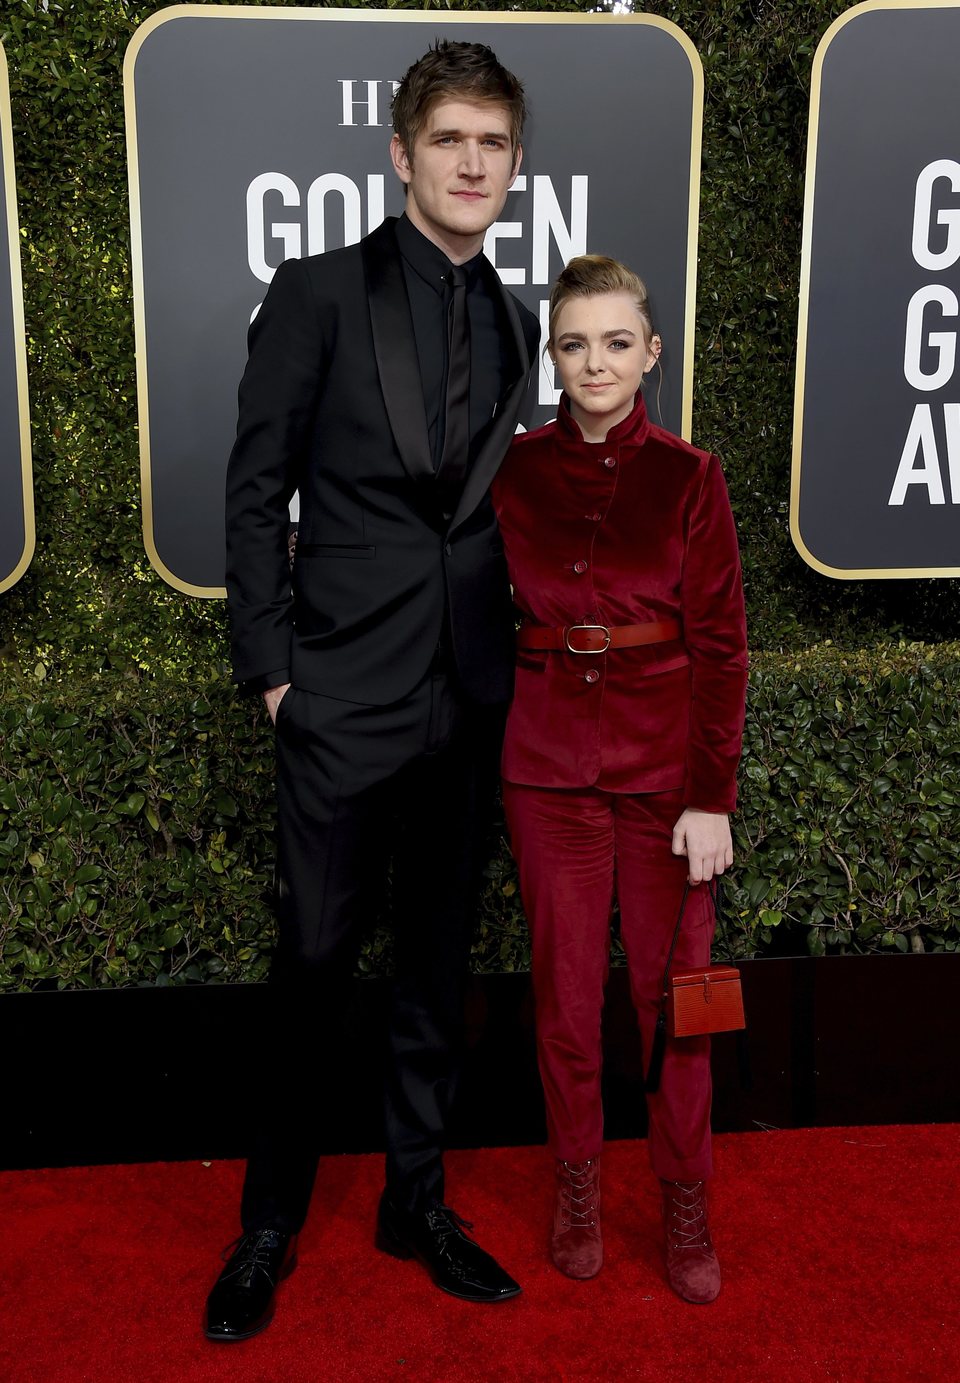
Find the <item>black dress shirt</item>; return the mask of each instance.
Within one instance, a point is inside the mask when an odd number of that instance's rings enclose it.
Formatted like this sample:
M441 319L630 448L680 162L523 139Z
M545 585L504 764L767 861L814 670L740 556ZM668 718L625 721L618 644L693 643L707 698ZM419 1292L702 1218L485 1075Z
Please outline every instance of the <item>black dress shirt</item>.
M447 311L446 281L452 267L451 260L404 216L397 221L396 230L412 317L431 452L436 467L442 450L442 433L446 399ZM481 252L463 265L467 280L467 300L471 353L470 404L470 461L478 454L498 402L508 384L509 364L513 347L510 328L484 280L484 260Z

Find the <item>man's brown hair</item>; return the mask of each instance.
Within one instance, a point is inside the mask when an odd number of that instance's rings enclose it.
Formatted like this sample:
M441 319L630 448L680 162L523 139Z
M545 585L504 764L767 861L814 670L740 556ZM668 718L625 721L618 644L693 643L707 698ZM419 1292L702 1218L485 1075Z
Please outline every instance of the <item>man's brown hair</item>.
M526 112L523 87L520 81L501 64L491 49L484 44L438 39L430 49L407 70L395 92L392 103L393 129L412 164L414 145L435 103L444 99L491 102L505 106L509 112L511 140L515 159L521 140Z

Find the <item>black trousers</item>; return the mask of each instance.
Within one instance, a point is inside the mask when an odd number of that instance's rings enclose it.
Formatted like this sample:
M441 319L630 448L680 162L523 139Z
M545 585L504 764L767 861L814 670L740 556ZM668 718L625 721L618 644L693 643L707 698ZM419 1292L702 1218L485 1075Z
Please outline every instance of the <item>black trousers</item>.
M486 850L505 708L478 707L461 696L447 672L435 669L406 698L385 708L354 704L291 688L281 701L276 726L278 814L278 945L270 974L270 1031L262 1036L271 1064L258 1104L255 1146L247 1167L241 1219L246 1232L269 1225L297 1233L304 1221L317 1172L317 1131L329 1116L325 1076L342 1040L342 1005L364 931L379 908L389 875L396 958L385 1079L386 1191L397 1208L411 1213L443 1197L442 1141L455 1088L462 1044L463 1002L476 899Z

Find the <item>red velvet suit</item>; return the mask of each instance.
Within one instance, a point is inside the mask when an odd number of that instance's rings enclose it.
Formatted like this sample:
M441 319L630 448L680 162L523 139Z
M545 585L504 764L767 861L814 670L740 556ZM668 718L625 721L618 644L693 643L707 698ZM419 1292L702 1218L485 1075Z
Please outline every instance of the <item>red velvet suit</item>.
M600 443L585 442L563 399L557 422L515 439L492 490L517 605L525 619L542 626L602 623L610 626L677 619L683 639L590 655L521 649L503 756L504 797L532 938L540 1057L553 1150L567 1161L596 1156L600 1147L600 1016L615 876L632 988L647 1051L652 1037L660 978L688 866L671 852L671 830L685 806L725 813L735 806L747 666L745 620L735 531L719 461L650 423L640 397L633 412ZM668 1179L695 1179L710 1174L708 1039L669 1043L659 1094L650 1099L651 1153L655 1171ZM708 964L712 925L704 889L689 903L676 959L678 966Z

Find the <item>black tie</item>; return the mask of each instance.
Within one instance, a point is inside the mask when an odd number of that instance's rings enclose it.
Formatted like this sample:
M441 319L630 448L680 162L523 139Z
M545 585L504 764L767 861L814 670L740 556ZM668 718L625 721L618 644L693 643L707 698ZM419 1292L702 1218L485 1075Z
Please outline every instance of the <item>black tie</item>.
M448 364L445 397L443 447L438 472L444 491L451 495L459 491L466 475L469 453L470 340L466 298L466 275L462 266L454 266L447 279L452 288L448 319Z

